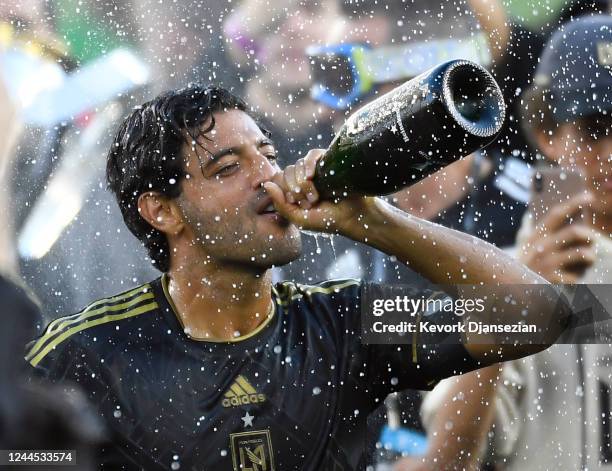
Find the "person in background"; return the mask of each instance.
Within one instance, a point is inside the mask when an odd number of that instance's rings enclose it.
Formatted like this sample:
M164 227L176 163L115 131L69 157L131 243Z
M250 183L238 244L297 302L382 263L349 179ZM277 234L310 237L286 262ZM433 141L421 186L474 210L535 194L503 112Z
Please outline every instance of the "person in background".
M434 445L422 459L406 459L397 466L397 470L409 471L434 468L439 469L477 469L482 461L507 469L612 469L612 444L609 426L612 377L609 360L612 356L611 344L577 345L556 345L546 352L505 365L497 393L486 384L476 387L465 379L441 382L421 409ZM531 87L523 93L522 125L547 165L558 166L568 171L580 170L584 176L586 191L568 199L564 198L535 225L531 211L525 217L517 241L517 257L525 264L553 283L611 284L612 277L612 15L595 15L580 18L563 25L550 39L543 53ZM473 456L450 455L447 450L466 442L475 444ZM493 439L487 450L485 435L493 422ZM582 209L586 216L568 221Z
M0 331L0 450L76 449L79 455L79 469L87 471L95 469L96 446L102 441L104 435L100 424L77 388L67 395L60 387L41 386L35 382L27 385L26 364L23 360L24 346L36 333L41 323L40 305L18 275L14 236L9 212L10 204L6 169L10 166L13 155L13 147L21 129L18 110L5 88L0 68L0 206L7 209L0 211L0 241L2 245L0 252L0 317L2 324ZM19 469L40 469L40 465L25 463ZM74 466L59 467L55 469L74 469Z
M18 137L21 130L21 125L17 115L17 108L13 103L4 85L2 73L0 69L0 184L0 212L3 220L0 226L0 266L13 273L17 273L17 256L14 241L12 220L10 216L11 205L9 203L9 184L7 180L7 169L9 168L13 154L13 147Z
M175 88L189 82L212 82L219 83L228 88L242 91L242 71L226 52L227 47L222 37L221 24L236 1L218 0L199 1L193 0L152 2L148 0L136 0L132 1L113 2L109 5L121 4L133 17L134 23L123 28L138 38L143 56L152 69L156 80L151 85L151 91L157 93L168 88ZM265 14L270 11L266 3L260 13ZM270 0L271 8L279 0Z
M143 76L147 65L133 61L114 62L121 72L115 81L106 79L107 72L91 73L92 62L104 61L117 52L116 48L128 49L134 45L131 16L126 13L127 2L110 3L70 0L47 2L40 0L3 2L0 11L6 15L0 22L0 62L6 66L7 87L10 97L20 108L15 122L23 121L22 131L11 152L3 185L9 223L3 227L10 228L14 241L13 253L20 275L37 296L45 300L41 313L45 321L55 318L59 313L79 309L94 292L101 296L114 291L117 285L152 275L146 266L140 270L132 269L146 258L146 252L120 231L121 215L111 210L112 200L104 201L103 178L104 147L111 136L110 122L118 107L127 106L141 90L134 87L122 94L101 90L108 83L128 83L122 77ZM125 270L106 269L114 257L124 263ZM107 97L95 106L88 102L88 96ZM87 246L93 255L85 258L81 250ZM62 181L75 181L67 186Z

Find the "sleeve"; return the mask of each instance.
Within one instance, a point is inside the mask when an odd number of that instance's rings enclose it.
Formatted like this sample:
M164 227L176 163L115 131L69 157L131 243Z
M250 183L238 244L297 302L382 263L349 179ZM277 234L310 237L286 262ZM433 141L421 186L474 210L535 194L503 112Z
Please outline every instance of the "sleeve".
M37 331L36 327L41 321L40 311L37 302L27 287L18 280L13 280L0 274L0 298L2 302L0 308L3 324L0 333L0 380L11 381L17 376L21 376L28 373L29 369L24 361L14 361L18 358L23 358L23 353L24 346L28 340L35 336Z
M368 345L369 355L369 369L368 376L373 384L379 391L379 396L407 389L430 390L442 379L476 370L484 366L471 357L462 343L454 342L425 345Z
M101 366L104 364L91 349L83 348L75 341L68 339L58 345L48 353L35 365L29 364L33 367L32 374L34 380L48 381L60 385L66 392L81 391L101 422L105 430L105 438L98 450L99 469L108 470L153 470L164 469L138 445L137 432L139 428L129 413L129 408L121 401L120 396L115 387L112 373ZM122 413L120 417L115 414L120 405Z
M441 294L431 289L418 289L409 286L391 287L391 292L387 286L370 283L361 285L359 296L359 312L355 313L361 320L361 334L359 341L367 351L368 365L368 378L379 396L406 389L430 390L441 380L448 377L465 373L485 366L472 358L463 344L460 333L448 333L442 332L434 333L420 332L416 335L409 334L404 338L405 342L398 344L383 337L372 337L368 335L370 310L370 299L387 299L396 292L401 292L402 296L417 300L431 299ZM422 320L431 325L450 325L458 323L454 312L439 310L432 312L419 311L416 316L418 325ZM397 313L400 320L409 314Z
M78 348L69 340L61 343L46 354L41 358L37 358L37 353L44 348L44 344L39 344L42 337L27 344L27 351L26 360L31 368L31 376L40 379L54 383L63 383L68 381L79 382L79 375L77 372L80 367L80 363L82 360L82 355Z
M489 454L494 457L495 461L502 459L506 461L511 460L518 446L523 428L523 403L525 399L523 392L528 382L529 368L534 369L530 358L505 363L502 370L502 376L498 386L497 394L495 400L495 419L489 439Z

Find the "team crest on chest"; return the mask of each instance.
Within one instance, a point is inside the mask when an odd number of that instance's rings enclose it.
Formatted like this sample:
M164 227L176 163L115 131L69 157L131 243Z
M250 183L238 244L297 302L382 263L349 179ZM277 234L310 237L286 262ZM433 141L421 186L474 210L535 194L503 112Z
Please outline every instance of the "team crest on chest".
M235 471L275 471L272 446L271 438L269 430L260 430L258 431L253 431L230 434L230 444L232 453L233 467Z

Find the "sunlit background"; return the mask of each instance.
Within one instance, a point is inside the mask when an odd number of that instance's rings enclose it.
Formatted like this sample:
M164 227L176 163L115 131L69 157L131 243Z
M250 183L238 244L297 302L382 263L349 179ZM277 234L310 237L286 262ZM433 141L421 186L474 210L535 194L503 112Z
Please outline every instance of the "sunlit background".
M46 318L79 309L89 301L156 276L141 246L123 225L116 205L104 187L105 154L116 125L129 108L167 88L180 87L190 82L218 83L239 93L270 123L285 161L292 161L311 147L325 147L342 119L365 99L450 57L468 57L490 68L512 69L512 77L500 80L500 85L510 87L509 96L520 93L513 80L528 82L537 54L549 32L573 14L607 9L605 2L574 2L565 0L397 1L264 1L244 0L176 2L138 1L133 2L5 0L0 6L0 81L2 144L2 264L21 274L42 300ZM372 73L356 90L352 81L317 62L342 47L366 46L364 64ZM340 251L336 265L322 275L338 275L357 265L351 255ZM527 162L525 143L516 135L502 151ZM321 268L313 261L314 271Z

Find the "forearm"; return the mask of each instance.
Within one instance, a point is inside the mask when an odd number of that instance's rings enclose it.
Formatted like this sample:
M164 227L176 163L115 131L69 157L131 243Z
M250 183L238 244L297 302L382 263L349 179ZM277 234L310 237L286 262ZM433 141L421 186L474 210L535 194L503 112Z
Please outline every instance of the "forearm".
M500 249L475 237L412 216L394 207L380 199L371 199L368 210L357 223L350 224L341 234L367 244L395 257L436 284L546 284L545 280L534 273Z
M500 369L497 365L456 378L455 383L445 398L428 431L431 442L430 447L429 458L436 458L440 469L478 469L481 458L481 448L494 419L494 410L495 397ZM453 427L449 429L448 422L453 423Z
M517 324L525 322L536 326L537 331L542 334L534 344L531 338L518 342L513 338L473 332L463 334L463 342L470 355L484 366L500 361L515 359L541 351L557 339L564 327L555 309L557 299L545 280L499 249L490 244L469 235L408 215L379 199L370 199L367 204L368 210L342 234L363 242L399 259L435 284L442 285L453 285L472 298L477 292L488 298L486 306L479 318L463 317L463 321L479 320L489 324ZM470 290L469 286L478 286L477 290ZM512 303L506 302L507 297L514 299Z
M396 471L419 471L433 469L448 471L461 470L479 470L482 459L481 452L488 432L494 420L495 400L500 368L494 366L450 380L454 382L442 397L434 400L435 411L430 422L425 424L429 443L427 453L420 458L404 460L396 467ZM426 397L424 407L426 407L428 399L433 399ZM436 395L436 389L431 393Z
M494 63L500 61L507 50L507 47L510 40L510 28L508 19L503 4L498 0L468 0L468 4L482 28L487 35Z

